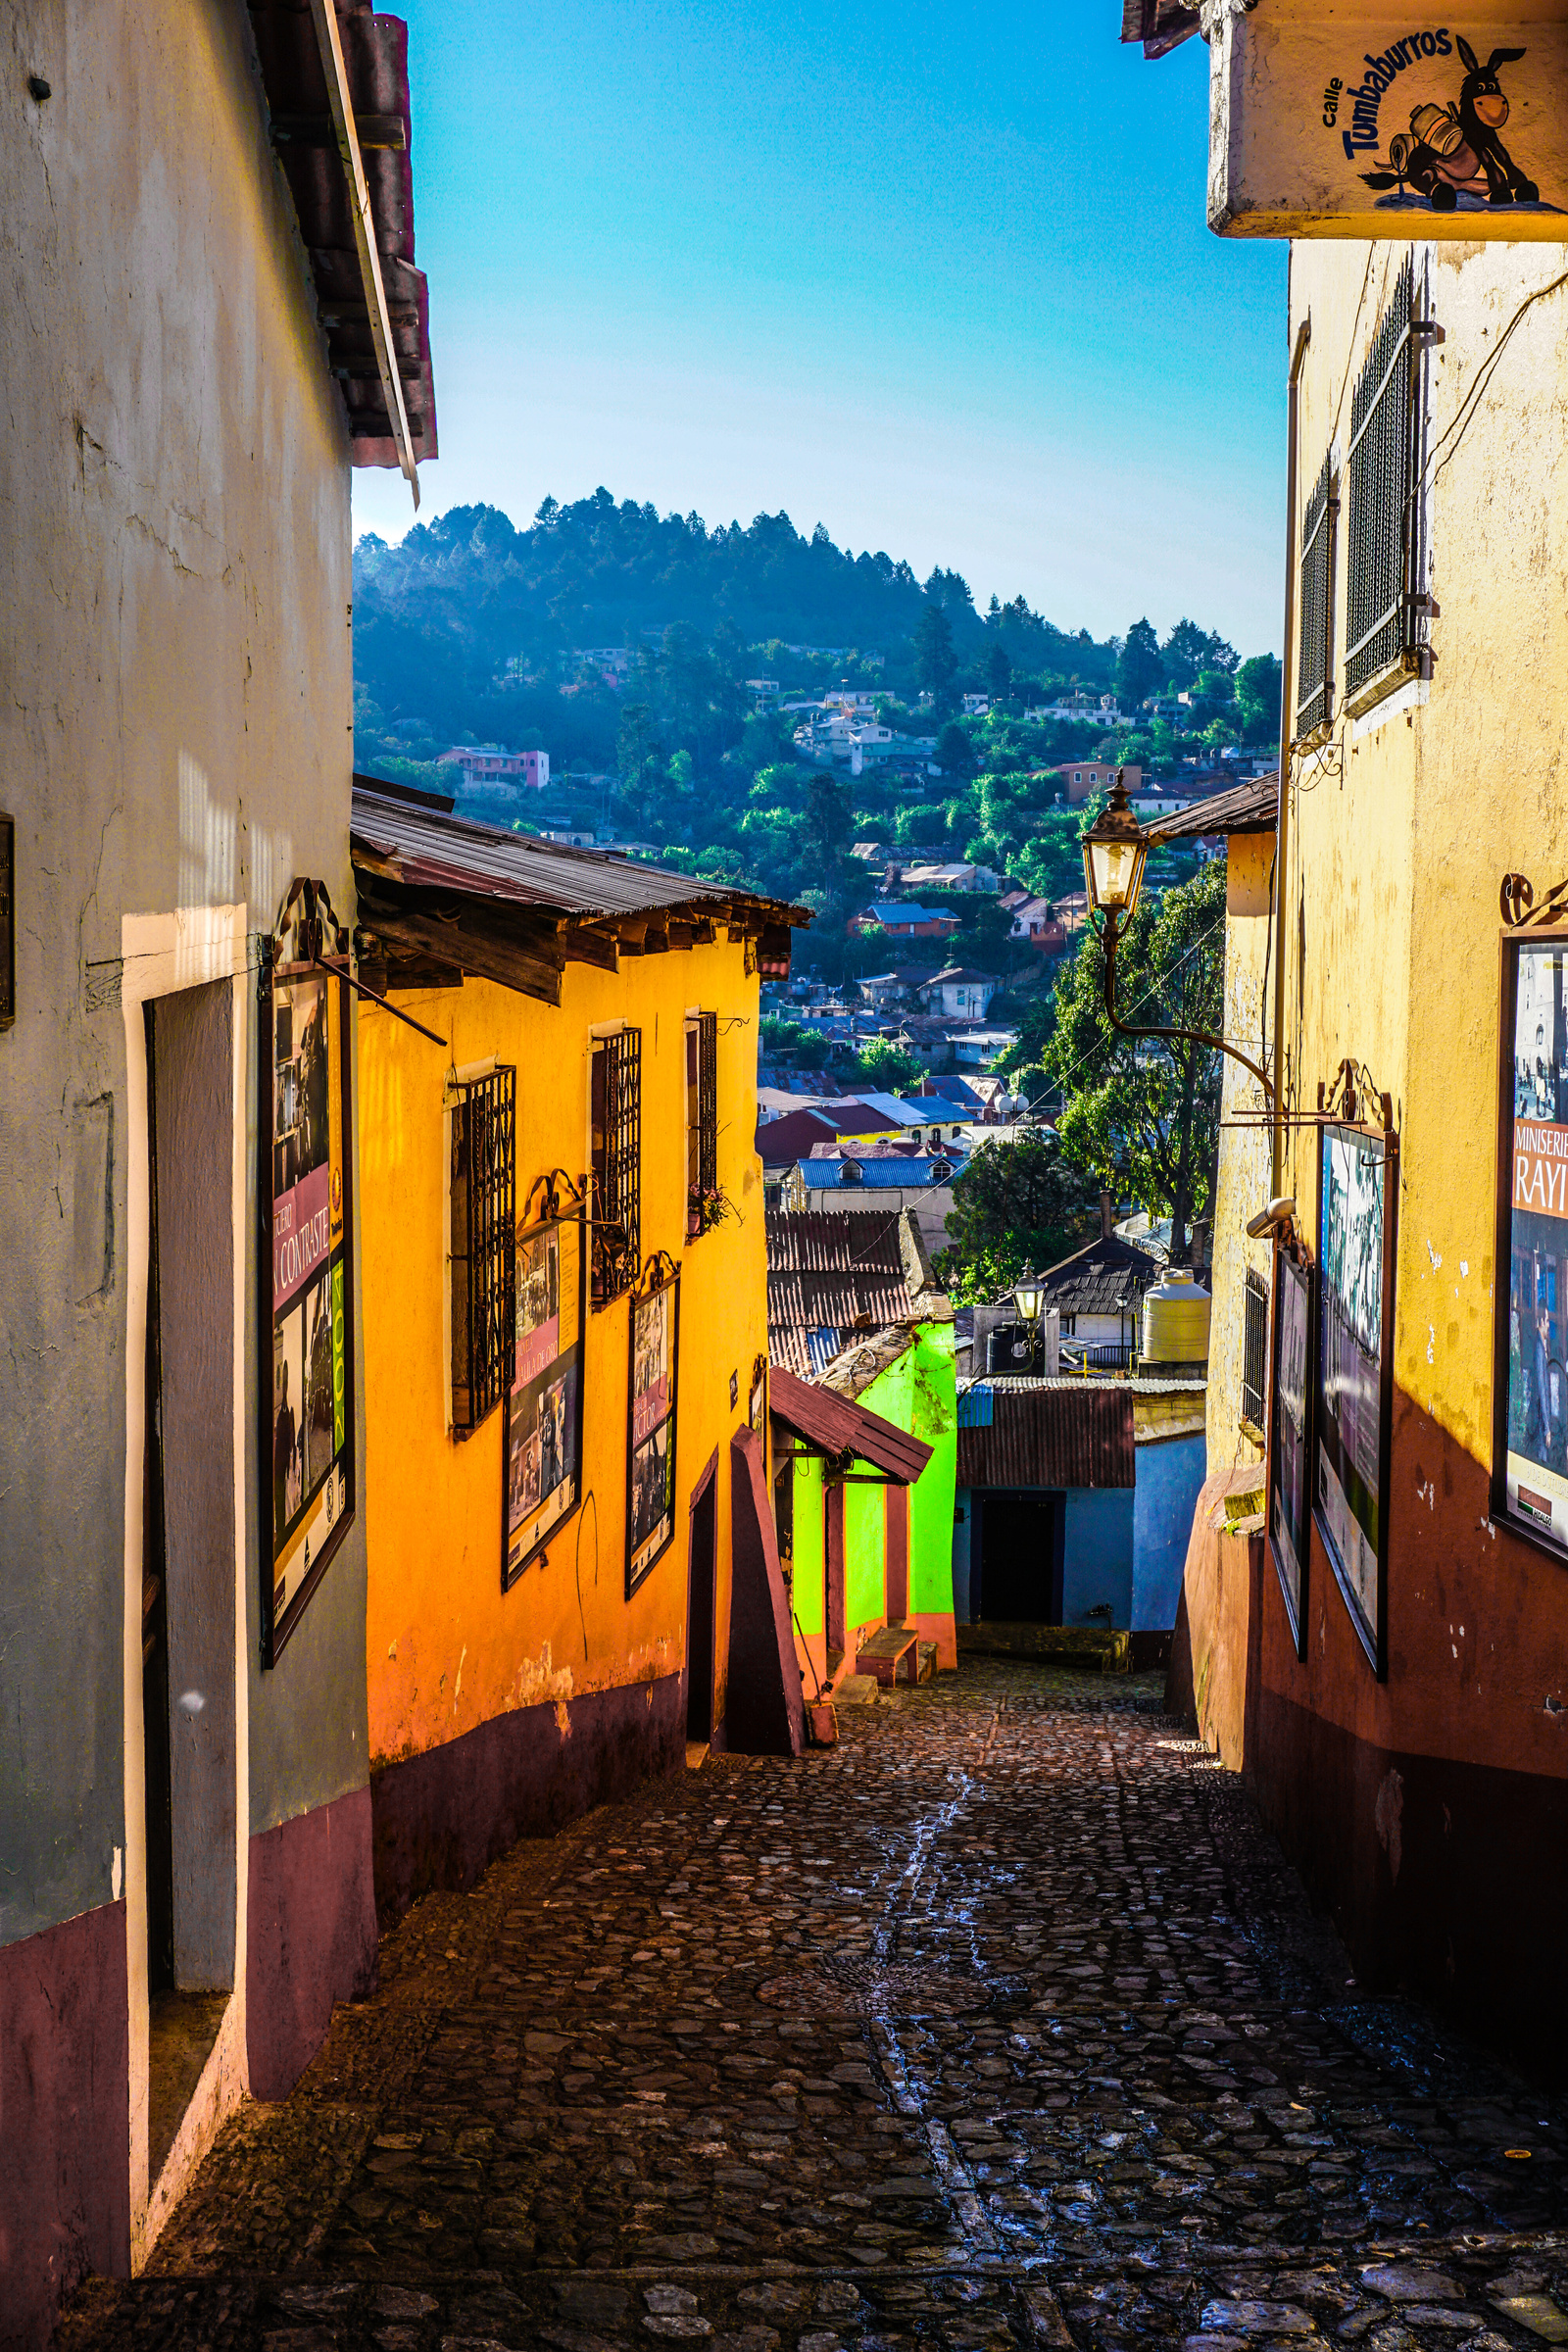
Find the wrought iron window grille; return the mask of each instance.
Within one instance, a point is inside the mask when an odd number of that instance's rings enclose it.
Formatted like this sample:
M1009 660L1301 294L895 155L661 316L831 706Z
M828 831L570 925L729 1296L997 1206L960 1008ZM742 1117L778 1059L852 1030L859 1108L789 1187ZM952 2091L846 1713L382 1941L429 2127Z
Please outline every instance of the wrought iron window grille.
M1427 491L1429 417L1427 352L1445 339L1443 329L1431 318L1425 270L1418 278L1412 254L1404 264L1353 393L1348 460L1346 686L1351 711L1366 708L1400 677L1431 676L1430 619L1439 612L1428 588Z
M688 1143L687 1238L696 1238L722 1220L728 1204L719 1193L717 1170L717 1086L716 1065L717 1014L702 1011L687 1029Z
M641 1261L640 1200L641 1029L627 1028L593 1043L591 1080L592 1174L592 1301L596 1306L606 1304L635 1285Z
M454 1085L451 1105L451 1359L452 1426L457 1438L471 1435L502 1400L511 1365L514 1308L515 1162L515 1071L500 1064L485 1076Z
M1338 478L1334 471L1331 454L1326 454L1303 515L1300 565L1298 680L1297 706L1297 734L1303 738L1328 725L1334 710L1335 569L1340 503Z
M1242 1419L1260 1436L1263 1428L1268 1338L1268 1289L1261 1276L1249 1266L1245 1277Z

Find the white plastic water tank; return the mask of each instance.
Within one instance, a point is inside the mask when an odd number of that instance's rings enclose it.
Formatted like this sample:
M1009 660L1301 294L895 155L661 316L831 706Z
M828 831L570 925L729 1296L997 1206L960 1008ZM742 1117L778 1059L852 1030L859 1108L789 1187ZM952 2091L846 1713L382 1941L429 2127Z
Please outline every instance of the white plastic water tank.
M1142 1358L1145 1365L1163 1363L1207 1363L1211 1308L1211 1295L1195 1282L1187 1269L1168 1269L1159 1283L1146 1293L1143 1304L1143 1336Z

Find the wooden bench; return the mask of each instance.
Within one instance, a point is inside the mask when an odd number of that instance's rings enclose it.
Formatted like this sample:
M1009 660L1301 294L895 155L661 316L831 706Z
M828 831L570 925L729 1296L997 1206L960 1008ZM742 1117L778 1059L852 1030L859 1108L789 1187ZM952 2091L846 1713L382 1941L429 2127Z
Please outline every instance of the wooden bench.
M858 1674L874 1676L879 1686L890 1687L896 1683L915 1681L918 1668L918 1636L914 1629L900 1625L890 1625L882 1628L861 1644L857 1653Z

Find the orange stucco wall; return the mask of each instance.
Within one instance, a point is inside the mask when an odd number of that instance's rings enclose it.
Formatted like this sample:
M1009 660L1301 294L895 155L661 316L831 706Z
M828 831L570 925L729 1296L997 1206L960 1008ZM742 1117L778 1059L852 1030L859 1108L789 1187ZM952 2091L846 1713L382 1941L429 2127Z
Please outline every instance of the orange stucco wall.
M717 1451L714 1724L724 1718L730 1593L730 1434L745 1421L754 1359L766 1348L765 1256L760 1167L755 1152L758 981L745 973L742 945L720 943L627 960L618 974L568 965L559 1008L478 980L455 990L399 992L394 1000L451 1042L448 1054L369 1004L361 1009L362 1203L367 1411L368 1642L370 1752L377 1767L430 1750L510 1710L553 1701L567 1739L570 1701L583 1694L673 1675L685 1662L689 1495ZM581 1504L506 1594L501 1590L502 1411L461 1443L447 1429L446 1078L491 1056L516 1066L516 1186L519 1216L534 1179L560 1167L579 1179L589 1159L589 1062L592 1033L624 1020L642 1029L642 1253L664 1250L681 1265L675 1539L628 1602L624 1593L629 1300L586 1315ZM684 1016L695 1008L718 1012L718 1178L737 1215L687 1243Z

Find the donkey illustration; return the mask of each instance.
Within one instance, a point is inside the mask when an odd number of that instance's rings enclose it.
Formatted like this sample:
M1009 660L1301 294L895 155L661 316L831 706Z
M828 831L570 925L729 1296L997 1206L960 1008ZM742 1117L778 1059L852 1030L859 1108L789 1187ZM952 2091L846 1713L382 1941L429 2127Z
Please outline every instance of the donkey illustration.
M1465 141L1479 160L1487 180L1490 203L1537 202L1540 189L1516 168L1498 133L1509 118L1510 105L1496 75L1498 66L1522 59L1526 52L1515 48L1494 48L1484 68L1466 39L1458 35L1456 46L1467 71L1459 95L1457 121Z
M1516 167L1497 133L1509 118L1509 103L1498 82L1497 67L1524 57L1523 49L1496 48L1484 68L1462 35L1456 43L1467 72L1457 104L1450 101L1446 109L1427 102L1411 111L1409 134L1398 132L1390 139L1387 168L1361 175L1367 185L1377 190L1409 186L1427 197L1436 212L1455 210L1459 193L1481 197L1495 205L1537 202L1540 190Z

